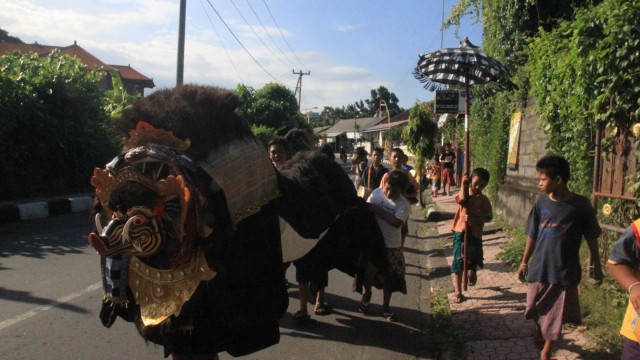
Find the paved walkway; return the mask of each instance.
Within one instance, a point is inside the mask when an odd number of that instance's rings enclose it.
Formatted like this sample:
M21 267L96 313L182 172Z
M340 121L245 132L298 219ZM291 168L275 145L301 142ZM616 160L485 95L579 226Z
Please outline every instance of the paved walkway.
M440 281L431 286L433 291L444 288L448 293L454 327L459 330L459 335L463 338L469 359L489 359L493 360L510 359L539 359L539 351L534 347L532 339L532 321L523 319L526 300L526 285L519 282L516 273L510 271L505 263L496 258L502 245L510 241L507 234L497 229L493 222L485 225L485 234L483 244L485 268L478 271L478 282L465 293L466 300L459 304L453 302L453 289L450 272L440 271ZM450 230L457 205L452 196L439 196L432 199L437 212L435 222L429 222L426 227L419 229L419 237L434 237L441 254L446 258L446 266L450 266L452 258L452 238ZM579 327L563 331L563 340L558 343L554 357L559 360L580 359L580 352L587 340ZM445 264L441 259L438 265L436 257L431 257L431 263L443 270Z

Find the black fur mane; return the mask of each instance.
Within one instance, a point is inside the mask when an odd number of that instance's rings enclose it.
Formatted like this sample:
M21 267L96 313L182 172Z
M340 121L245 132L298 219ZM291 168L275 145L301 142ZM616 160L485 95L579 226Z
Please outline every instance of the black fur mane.
M254 138L247 124L235 111L240 103L240 99L233 91L219 87L190 84L170 88L165 88L157 91L145 98L141 99L125 110L122 117L116 122L116 129L127 138L130 130L134 129L139 121L144 121L158 128L172 131L174 135L183 140L189 138L192 145L186 152L194 161L202 160L212 151L237 139Z

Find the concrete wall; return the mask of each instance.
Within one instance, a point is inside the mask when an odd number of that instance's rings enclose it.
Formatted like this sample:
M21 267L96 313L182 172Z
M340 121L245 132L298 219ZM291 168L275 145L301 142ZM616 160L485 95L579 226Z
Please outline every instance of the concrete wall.
M538 126L538 115L534 112L535 104L533 99L529 99L527 107L523 112L523 116L521 124L518 165L515 170L507 169L504 183L499 186L498 194L494 209L495 213L502 216L511 226L520 226L525 224L528 214L536 199L541 194L536 176L535 164L540 157L546 154L545 146L548 138Z

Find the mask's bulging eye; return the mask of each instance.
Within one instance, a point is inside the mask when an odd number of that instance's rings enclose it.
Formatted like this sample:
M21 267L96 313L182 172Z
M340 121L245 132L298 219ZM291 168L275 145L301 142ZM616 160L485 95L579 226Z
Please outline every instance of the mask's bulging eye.
M146 217L142 216L135 216L133 219L133 225L140 226L140 225L144 225L148 221Z

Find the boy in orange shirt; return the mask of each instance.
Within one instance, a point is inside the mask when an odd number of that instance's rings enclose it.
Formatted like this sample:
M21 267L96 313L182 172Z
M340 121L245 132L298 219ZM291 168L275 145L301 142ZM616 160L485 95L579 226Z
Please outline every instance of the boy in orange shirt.
M463 190L466 184L469 184L469 178L466 173L463 175L461 188L455 199L459 206L454 218L452 229L454 233L453 246L453 258L451 270L454 275L454 286L456 294L454 297L454 302L459 303L464 300L461 289L463 265L463 250L464 236L466 223L468 223L470 233L468 237L468 243L469 247L467 263L468 279L468 285L473 286L477 280L476 272L478 267L483 268L482 236L484 224L492 220L492 207L488 198L482 192L488 183L490 176L489 172L483 168L475 168L471 174L471 182L469 186L469 193L465 194Z
M640 219L636 219L625 231L616 242L613 246L607 265L607 269L614 278L622 287L628 291L629 299L627 308L620 331L623 339L623 350L621 360L640 359L640 272Z

